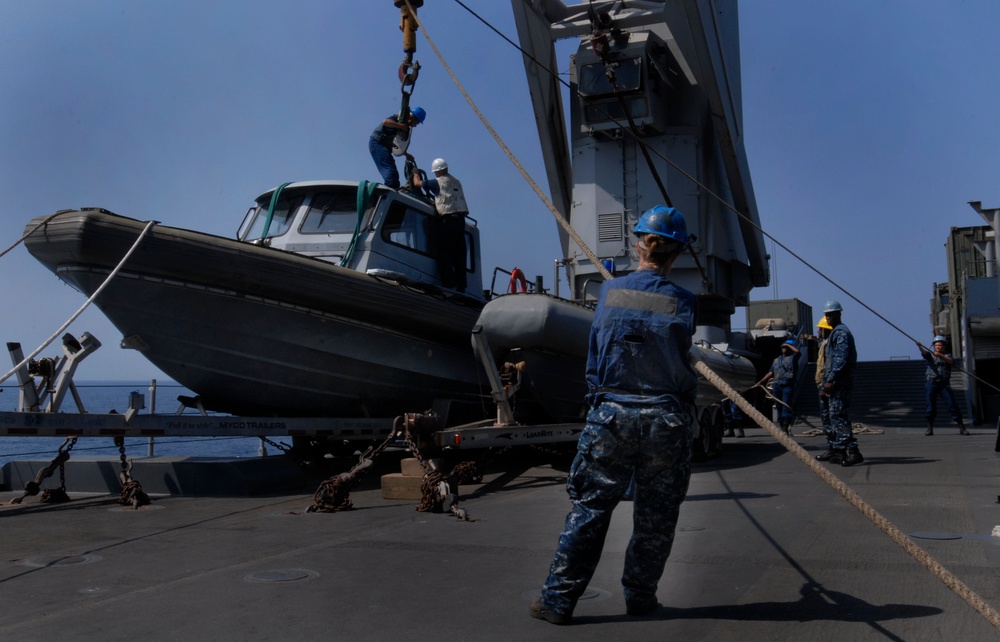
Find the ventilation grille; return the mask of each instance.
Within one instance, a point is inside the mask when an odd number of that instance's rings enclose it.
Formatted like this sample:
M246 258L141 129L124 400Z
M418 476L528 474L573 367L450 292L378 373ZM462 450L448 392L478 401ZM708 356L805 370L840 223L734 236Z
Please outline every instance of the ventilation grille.
M611 213L607 214L600 214L598 218L598 241L602 242L619 241L623 239L623 230L622 217L620 213Z

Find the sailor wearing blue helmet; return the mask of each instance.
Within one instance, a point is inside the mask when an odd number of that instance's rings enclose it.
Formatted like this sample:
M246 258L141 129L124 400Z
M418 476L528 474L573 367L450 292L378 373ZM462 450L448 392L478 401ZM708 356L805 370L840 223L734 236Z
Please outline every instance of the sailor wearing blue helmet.
M954 363L954 356L946 350L947 339L942 335L937 335L933 337L932 346L933 350L928 349L919 343L917 345L927 365L925 380L925 394L926 406L925 417L927 424L925 435L932 437L934 420L937 412L937 398L941 396L952 418L958 427L960 435L970 435L965 427L961 413L950 385L951 374Z
M783 432L790 435L790 426L794 417L791 407L796 386L796 363L799 352L794 340L788 339L780 347L780 355L774 359L770 370L756 384L762 386L773 377L772 394L778 407L778 415L779 423Z
M635 228L639 266L635 272L603 283L592 324L587 370L589 413L566 485L572 505L540 597L530 605L531 616L556 624L569 624L576 604L589 583L599 561L612 513L634 478L633 533L626 551L622 581L627 614L640 617L658 608L656 589L672 546L679 509L689 484L697 378L688 360L696 314L696 296L667 279L669 271L689 242L685 218L674 208L657 206L644 213Z
M415 106L409 110L409 116L405 119L400 118L398 113L383 120L381 124L375 128L370 137L369 150L386 186L395 189L400 189L400 179L394 156L392 151L395 138L400 132L408 134L412 128L424 122L426 117L426 111L420 107Z

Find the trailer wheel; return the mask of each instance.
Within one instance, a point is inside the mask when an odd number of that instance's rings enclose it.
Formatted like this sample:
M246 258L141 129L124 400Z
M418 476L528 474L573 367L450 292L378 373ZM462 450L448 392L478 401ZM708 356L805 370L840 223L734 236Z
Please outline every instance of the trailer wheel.
M723 435L725 431L725 418L720 405L714 409L712 426L713 446L712 451L719 457L723 452Z
M705 462L713 453L713 448L712 425L711 414L709 410L704 410L699 415L697 423L698 430L694 440L692 454L692 461L698 463Z

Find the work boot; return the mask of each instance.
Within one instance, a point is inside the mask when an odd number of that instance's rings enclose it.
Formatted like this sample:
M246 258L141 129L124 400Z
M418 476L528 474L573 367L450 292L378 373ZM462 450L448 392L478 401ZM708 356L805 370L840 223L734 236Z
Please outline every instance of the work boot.
M856 446L847 449L846 454L840 462L842 467L849 467L863 462L864 458Z
M928 428L925 431L925 436L931 436L934 434L933 431L933 421L929 419L927 421Z
M561 625L569 624L572 618L571 614L566 614L558 613L547 608L540 599L536 599L530 604L529 609L530 615L537 619L541 619L554 624Z
M627 602L626 607L626 613L630 616L644 616L656 610L659 606L658 602L655 596L649 596L642 599L637 599L631 602Z
M960 429L959 435L963 435L971 435L970 434L965 427L963 421L956 422L957 423Z
M815 457L816 460L825 462L828 461L832 463L840 463L845 455L845 451L842 449L832 449L832 448Z
M787 435L790 435L790 427L789 423L786 422L781 424L782 431Z
M724 436L724 437L728 437L731 438L735 436L734 429L730 428L725 431Z
M745 433L743 428L740 428L738 429L737 438L743 438L745 437Z

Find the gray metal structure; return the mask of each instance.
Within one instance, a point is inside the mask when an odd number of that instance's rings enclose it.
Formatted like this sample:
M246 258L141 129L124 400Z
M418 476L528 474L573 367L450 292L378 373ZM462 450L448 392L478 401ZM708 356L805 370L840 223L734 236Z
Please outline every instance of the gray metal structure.
M715 343L726 343L735 306L747 305L750 289L769 284L767 258L743 142L736 0L601 2L568 5L560 0L512 0L552 201L597 256L616 273L626 273L638 266L631 230L643 210L668 201L685 215L691 232L698 237L692 248L698 259L685 255L671 274L678 283L700 295L700 337ZM592 300L602 277L564 232L559 231L573 299ZM581 40L570 67L570 88L567 94L558 77L554 42L572 36ZM606 66L591 44L601 36L607 39L618 92L605 75ZM562 102L568 96L569 128ZM636 128L631 134L624 104ZM646 146L653 168L649 167L641 146Z
M935 298L931 303L931 332L944 335L950 339L950 351L962 361L963 378L968 391L966 413L977 423L995 423L1000 417L1000 394L996 389L1000 381L1000 279L997 268L997 258L1000 254L1000 208L985 208L980 201L970 201L969 205L985 222L986 226L952 227L946 245L948 260L948 285L935 285Z

